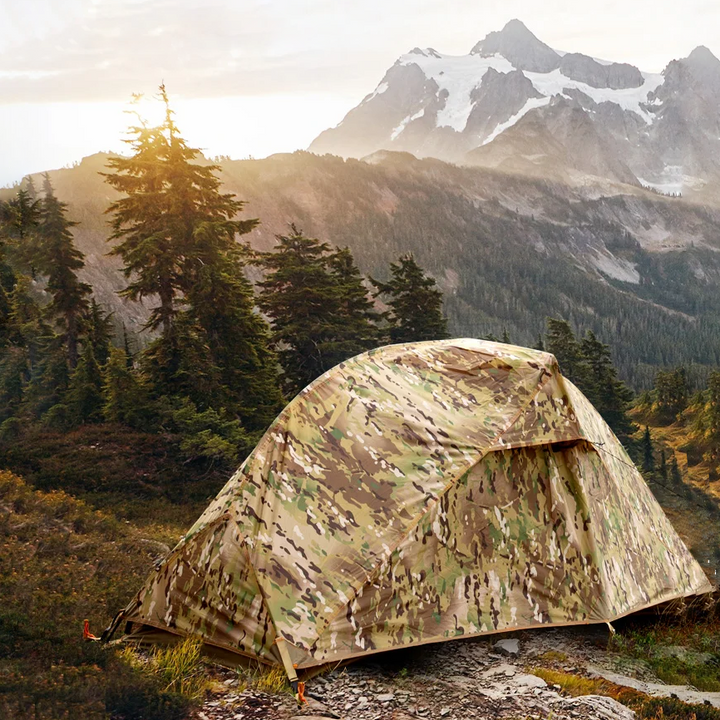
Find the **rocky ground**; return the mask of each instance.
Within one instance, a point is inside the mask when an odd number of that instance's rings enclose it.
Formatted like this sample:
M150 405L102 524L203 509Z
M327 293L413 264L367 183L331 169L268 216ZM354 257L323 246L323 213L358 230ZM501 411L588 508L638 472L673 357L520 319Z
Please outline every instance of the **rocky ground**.
M271 695L250 687L240 691L242 678L232 671L223 671L213 695L196 713L197 720L244 720L254 718L273 720L340 718L346 720L515 719L547 719L630 720L635 714L612 698L596 695L570 697L557 685L550 685L531 671L537 668L552 669L585 677L603 677L617 684L636 688L651 695L676 696L687 701L720 705L720 693L701 693L691 688L664 685L644 666L608 650L609 629L598 626L521 632L509 637L468 640L382 654L311 680L307 684L308 703L300 709L288 693Z

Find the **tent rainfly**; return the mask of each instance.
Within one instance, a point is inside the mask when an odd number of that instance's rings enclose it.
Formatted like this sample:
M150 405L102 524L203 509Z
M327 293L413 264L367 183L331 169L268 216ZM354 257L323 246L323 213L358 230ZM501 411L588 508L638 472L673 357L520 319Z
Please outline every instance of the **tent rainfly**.
M123 620L130 639L198 635L206 647L240 663L245 657L283 666L291 680L307 669L396 648L519 629L606 622L665 601L709 592L712 588L615 436L586 398L560 372L552 354L469 338L388 346L354 357L325 373L290 402L233 477L105 633L110 635Z

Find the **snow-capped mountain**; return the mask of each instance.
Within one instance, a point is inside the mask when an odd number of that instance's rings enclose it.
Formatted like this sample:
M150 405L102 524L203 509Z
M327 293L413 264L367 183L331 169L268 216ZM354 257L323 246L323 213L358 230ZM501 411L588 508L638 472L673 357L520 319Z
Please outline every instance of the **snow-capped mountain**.
M361 158L381 149L407 151L419 157L434 157L461 164L470 164L587 183L588 176L654 188L666 193L708 193L708 184L720 178L720 62L706 47L697 48L685 59L671 61L662 74L645 73L630 64L602 61L582 54L556 51L537 38L517 19L498 32L492 32L463 56L444 55L431 48L414 50L398 59L375 89L334 128L324 131L310 146L312 152Z

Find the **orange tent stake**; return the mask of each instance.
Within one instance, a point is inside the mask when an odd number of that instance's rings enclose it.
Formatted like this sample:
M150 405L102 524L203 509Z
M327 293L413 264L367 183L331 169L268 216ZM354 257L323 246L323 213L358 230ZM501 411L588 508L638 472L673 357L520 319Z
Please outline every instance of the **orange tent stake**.
M89 620L85 618L83 628L83 640L98 641L101 639L91 633L89 629Z

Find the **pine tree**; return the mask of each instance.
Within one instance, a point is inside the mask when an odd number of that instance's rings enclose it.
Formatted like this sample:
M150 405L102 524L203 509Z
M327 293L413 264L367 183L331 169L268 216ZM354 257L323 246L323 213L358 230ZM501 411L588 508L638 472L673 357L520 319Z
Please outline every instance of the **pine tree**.
M503 328L502 339L501 337L501 342L505 344L510 344L511 342L509 334L506 328Z
M37 266L42 275L47 276L47 289L52 298L45 311L57 324L61 330L61 336L65 342L69 367L73 370L77 364L78 352L79 324L80 317L88 307L87 297L91 291L90 286L77 280L77 271L84 267L83 255L74 245L70 229L78 224L66 219L67 205L56 198L48 175L46 173L44 184L45 195L42 201L39 229L39 246L37 260Z
M442 293L437 287L434 279L427 276L411 254L406 254L390 265L391 279L385 283L372 279L378 294L388 296L387 303L390 309L387 318L389 322L389 339L395 343L444 339L449 337L447 326L447 319L442 313Z
M27 175L23 180L24 189L26 192L30 200L34 202L37 198L37 194L38 195L32 175Z
M86 343L83 352L71 377L69 386L65 400L72 418L79 423L88 423L97 422L102 419L103 397L102 391L103 387L103 376L95 357L91 343Z
M36 272L35 264L39 250L39 242L38 229L41 219L42 211L42 202L36 198L33 185L33 192L21 188L14 198L5 203L0 214L0 220L5 238L6 253L11 265L25 272L29 272L34 279Z
M720 370L713 370L708 377L707 390L707 410L708 428L711 436L717 438L720 434Z
M654 471L654 457L652 440L650 431L648 426L646 426L644 431L642 443L643 459L643 469L646 473L650 473Z
M109 356L103 372L102 398L103 402L102 411L104 419L108 422L126 425L140 429L147 429L148 417L150 415L149 400L146 393L138 380L136 372L128 366L126 352L118 348L110 347Z
M159 301L146 326L162 332L143 352L140 364L156 397L189 398L201 415L209 408L228 413L230 423L239 418L251 428L263 429L276 415L282 400L276 378L276 358L270 350L266 321L255 311L253 289L243 273L248 251L237 243L237 236L247 234L257 223L257 219L235 219L245 204L230 194L220 193L219 166L199 163L200 151L187 145L176 126L164 86L160 86L160 98L166 111L163 123L155 129L141 123L130 129L133 157L110 159L106 181L125 195L110 206L113 230L111 239L117 243L112 252L123 259L125 273L131 281L122 294L133 299L156 295Z
M545 350L545 346L542 335L540 332L538 335L534 349L544 352Z
M617 371L612 361L609 346L599 341L592 331L587 331L586 335L581 342L580 349L588 368L585 379L586 385L583 389L591 400L604 419L614 431L621 441L626 442L635 429L628 413L633 394L617 376Z
M589 379L589 368L581 346L577 340L569 323L563 319L547 318L546 350L556 357L561 373L579 387L581 391L586 392L592 389Z
M198 335L202 337L207 358L204 371L206 387L202 395L191 390L188 394L198 408L223 408L250 430L263 430L270 424L282 407L283 399L278 382L276 354L271 350L269 328L263 317L255 311L255 299L253 289L243 272L243 254L238 251L220 256L204 265L197 275L197 280L186 296L191 308L187 313L198 327ZM198 345L196 352L202 354L202 347Z
M82 319L82 333L86 341L92 346L94 357L99 365L104 365L107 361L109 354L113 330L113 326L111 314L104 312L95 299L94 297L91 301L89 309Z
M682 484L682 476L678 464L676 456L675 457L674 453L670 465L670 478L673 483L677 485Z
M336 357L329 361L334 364L378 345L380 341L377 323L380 319L380 315L376 310L349 248L340 249L330 256L328 265L335 285L339 304L336 320L336 336L333 343L335 347L333 353Z
M110 240L117 243L110 252L123 258L125 276L132 280L122 293L133 300L156 295L160 303L150 316L147 327L168 333L182 303L182 296L191 290L208 256L229 251L235 243L235 235L249 232L259 221L233 219L244 205L232 195L220 193L220 182L215 173L220 167L196 162L201 153L198 149L189 147L178 131L164 86L160 85L160 98L165 107L165 119L159 127L149 127L142 121L130 128L131 139L126 140L134 151L131 157L113 157L107 163L113 172L104 174L106 181L124 195L107 209L111 215L113 231Z
M291 225L289 235L278 235L275 251L261 254L257 260L266 271L265 279L260 284L259 306L271 317L272 336L284 373L283 384L289 394L296 393L335 364L340 299L337 281L329 267L330 246L314 238L308 238L295 225Z
M663 480L668 480L668 472L666 458L666 454L664 448L660 451L660 457L659 474Z
M134 369L134 354L131 347L129 335L126 326L123 322L123 349L125 354L126 362L128 369Z
M689 391L687 376L685 368L682 367L667 371L658 371L655 377L654 386L657 408L660 419L666 422L674 422L678 414L682 412L687 406Z

